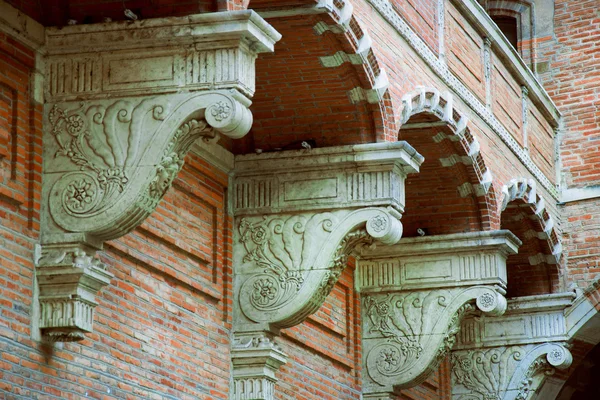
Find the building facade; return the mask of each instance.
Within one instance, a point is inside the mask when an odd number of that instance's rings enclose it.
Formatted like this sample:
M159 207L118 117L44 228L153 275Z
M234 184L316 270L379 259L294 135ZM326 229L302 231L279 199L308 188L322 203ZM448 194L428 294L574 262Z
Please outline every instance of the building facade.
M0 0L0 394L7 399L450 399L457 400L596 399L600 391L594 378L600 376L600 138L600 17L597 0L217 0L107 0L102 2L65 0Z

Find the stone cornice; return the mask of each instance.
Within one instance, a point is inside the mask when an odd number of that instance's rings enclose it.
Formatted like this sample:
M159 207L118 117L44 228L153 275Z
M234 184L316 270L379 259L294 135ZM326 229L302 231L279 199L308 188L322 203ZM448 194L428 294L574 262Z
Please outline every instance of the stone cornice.
M560 342L569 340L567 320L565 316L565 310L572 305L574 293L559 293L509 299L507 312L503 316L487 317L471 316L462 321L461 332L454 350L477 349L484 347L496 347L500 346L533 344L551 342Z
M0 0L0 31L4 32L12 36L17 38L22 42L37 51L42 51L45 41L45 28L39 23L2 0Z
M60 28L46 28L46 45L49 54L62 54L119 50L136 48L170 46L193 44L199 49L209 49L229 47L226 43L230 41L246 43L256 53L274 51L274 43L281 38L280 34L252 10L198 14L181 17L170 17L142 20L68 26Z
M496 231L469 232L465 233L452 234L418 237L404 238L397 245L371 248L367 247L362 248L359 255L364 258L375 259L388 257L398 255L406 256L411 255L420 255L430 253L439 253L444 248L453 253L496 248L501 249L508 254L514 254L522 243L513 233L507 230L500 230Z
M387 142L345 146L337 146L312 149L240 155L236 156L236 176L243 176L249 174L254 174L256 169L263 171L274 170L284 171L288 168L312 168L325 165L336 164L354 164L360 162L375 164L389 162L401 165L405 173L416 173L424 159L411 145L403 141L391 143Z

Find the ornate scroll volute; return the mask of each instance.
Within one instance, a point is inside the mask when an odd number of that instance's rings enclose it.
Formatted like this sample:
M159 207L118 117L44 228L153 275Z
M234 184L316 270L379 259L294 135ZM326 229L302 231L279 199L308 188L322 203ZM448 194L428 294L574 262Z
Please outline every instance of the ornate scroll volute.
M234 237L235 299L234 320L238 332L253 329L275 330L296 325L320 307L336 282L346 263L347 256L359 245L377 240L387 244L397 243L402 233L400 219L404 204L404 180L407 173L417 171L422 159L407 143L400 142L240 156L236 160L236 171L234 207L236 216Z
M506 256L516 252L521 242L507 230L403 239L398 245L362 249L356 272L357 289L361 295L361 303L364 377L363 384L363 395L384 397L421 383L432 373L454 345L461 321L465 316L478 310L489 315L501 315L506 309L506 300L503 295L506 282Z
M250 129L252 118L247 106L239 101L242 97L234 91L224 91L177 95L166 95L140 99L96 100L79 104L61 103L46 106L47 113L44 162L44 197L46 201L43 222L44 241L53 242L54 233L86 241L89 236L97 240L110 240L126 234L142 222L152 213L183 165L185 155L194 142L200 138L215 140L222 134L235 138L242 136Z
M493 317L472 315L464 319L456 345L452 351L452 398L458 400L529 400L546 377L553 374L558 369L566 369L571 365L572 356L565 343L568 337L564 311L573 301L573 293L560 293L556 294L523 297L509 300L507 312L503 315Z
M399 220L404 207L404 181L408 173L417 172L423 158L405 142L397 142L240 156L236 158L233 207L235 213L234 252L234 330L236 338L255 337L268 337L268 342L261 340L265 354L243 348L236 342L232 347L234 386L234 399L273 399L274 377L268 363L280 364L285 355L272 349L272 339L281 329L299 324L322 305L347 263L347 257L363 244L376 242L395 244L402 236L402 226ZM248 375L248 364L255 366ZM249 344L257 341L244 339Z
M73 26L46 30L46 72L41 233L42 253L36 273L40 284L41 330L51 340L78 340L91 329L91 311L95 305L92 293L109 282L110 276L95 259L95 252L101 249L104 241L123 236L140 224L153 212L181 169L187 152L196 140L218 141L220 134L235 139L244 136L251 127L250 99L254 92L254 62L258 53L273 51L274 44L281 36L252 10L209 14L149 22L115 23ZM67 322L66 313L88 313L86 323ZM51 303L49 299L56 294L62 300Z

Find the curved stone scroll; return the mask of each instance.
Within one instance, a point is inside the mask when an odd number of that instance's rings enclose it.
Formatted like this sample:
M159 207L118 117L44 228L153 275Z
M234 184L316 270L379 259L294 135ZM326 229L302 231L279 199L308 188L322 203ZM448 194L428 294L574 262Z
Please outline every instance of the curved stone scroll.
M390 393L420 384L432 373L454 345L462 317L467 313L478 309L490 315L501 315L506 309L506 300L503 295L491 287L473 286L474 287L383 293L371 293L362 296L364 365L366 369L366 377L362 393Z
M245 217L239 222L238 229L240 252L243 256L239 270L244 279L239 292L239 303L245 316L252 321L259 323L267 323L278 328L290 327L298 324L320 307L336 282L347 262L347 257L356 246L370 242L375 239L387 244L396 244L402 236L402 226L398 219L399 213L393 210L369 207L352 211L340 210L318 213L302 213L291 215L277 215L266 217Z
M553 374L556 369L566 369L571 365L572 356L568 349L561 343L545 343L517 346L509 346L476 350L466 350L453 352L452 360L453 398L460 400L528 400L547 376Z
M237 100L234 91L216 91L197 94L171 95L140 99L98 100L75 105L68 103L54 104L48 112L48 122L52 130L46 135L46 150L44 185L51 220L47 220L46 234L54 231L76 233L102 240L108 240L123 236L145 220L154 210L181 168L187 152L197 138L218 139L218 133L237 139L247 133L252 123L252 116L246 105Z

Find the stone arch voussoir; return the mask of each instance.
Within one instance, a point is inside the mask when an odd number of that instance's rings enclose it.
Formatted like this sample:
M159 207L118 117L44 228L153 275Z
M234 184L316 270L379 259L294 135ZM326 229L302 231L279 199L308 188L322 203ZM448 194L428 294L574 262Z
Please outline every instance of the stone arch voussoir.
M385 106L390 97L386 93L389 86L389 82L385 68L379 61L372 47L373 40L354 15L352 4L346 0L321 0L321 6L328 10L329 16L334 20L334 25L328 25L322 22L315 26L315 31L319 34L329 31L337 35L346 49L352 49L346 52L342 50L333 55L321 57L322 64L327 67L336 67L346 62L351 63L356 70L362 85L349 91L348 96L352 104L364 101L374 105L379 105L379 109L374 109L376 127L378 139L389 139L392 135L385 131L394 124L393 108Z
M554 220L546 209L544 199L539 196L536 189L536 184L533 179L521 178L517 178L509 181L502 189L502 201L500 205L500 214L507 208L508 204L516 200L520 200L529 206L532 214L538 222L539 229L537 232L537 237L546 241L550 250L551 262L556 264L559 263L562 255L562 245L560 237L556 231Z

